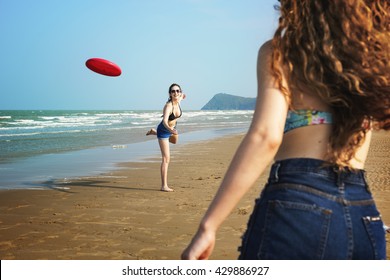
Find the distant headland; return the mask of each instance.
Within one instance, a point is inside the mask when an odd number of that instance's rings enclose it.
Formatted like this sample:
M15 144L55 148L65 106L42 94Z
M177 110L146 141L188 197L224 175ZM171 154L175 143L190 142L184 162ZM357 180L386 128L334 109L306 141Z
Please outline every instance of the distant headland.
M254 110L255 108L256 98L242 97L228 94L224 93L218 93L205 105L200 109L203 110Z

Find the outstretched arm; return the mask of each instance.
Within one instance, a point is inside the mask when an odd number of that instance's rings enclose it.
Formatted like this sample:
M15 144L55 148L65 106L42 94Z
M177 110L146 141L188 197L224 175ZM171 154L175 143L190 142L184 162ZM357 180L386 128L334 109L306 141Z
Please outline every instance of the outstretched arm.
M260 50L258 58L257 77L258 75L258 94L255 111L251 125L248 132L239 146L223 180L219 189L202 220L196 234L189 245L182 254L182 259L208 259L214 247L216 231L222 223L231 212L238 202L254 183L263 171L273 159L281 143L284 125L288 107L285 97L276 87L269 68L271 50L269 44L265 44Z

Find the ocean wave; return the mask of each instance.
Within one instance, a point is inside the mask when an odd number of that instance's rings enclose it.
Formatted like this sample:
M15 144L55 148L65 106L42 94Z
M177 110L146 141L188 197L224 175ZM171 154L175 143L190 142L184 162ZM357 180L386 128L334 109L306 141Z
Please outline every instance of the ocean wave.
M6 156L12 158L13 154L17 155L22 153L28 155L57 151L82 149L115 143L119 145L150 140L145 136L146 130L157 126L161 120L161 111L153 111L85 111L14 111L4 112L0 124L0 140L9 152ZM254 111L244 111L238 110L218 111L183 110L183 115L178 121L178 131L182 133L205 129L214 129L244 127L248 127Z

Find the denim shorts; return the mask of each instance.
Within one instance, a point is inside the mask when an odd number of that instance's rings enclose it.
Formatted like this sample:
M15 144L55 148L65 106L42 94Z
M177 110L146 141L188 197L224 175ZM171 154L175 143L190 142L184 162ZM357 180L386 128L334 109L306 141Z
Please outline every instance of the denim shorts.
M160 139L169 139L169 138L172 134L164 125L161 121L157 128L157 138Z
M386 247L385 232L380 214L377 209L367 184L364 170L352 171L347 170L341 171L331 166L325 166L323 161L314 159L298 158L276 162L272 165L268 181L261 194L260 198L256 200L254 209L248 223L248 227L243 239L239 259L282 259L286 260L321 259L331 259L335 260L344 259L386 259Z

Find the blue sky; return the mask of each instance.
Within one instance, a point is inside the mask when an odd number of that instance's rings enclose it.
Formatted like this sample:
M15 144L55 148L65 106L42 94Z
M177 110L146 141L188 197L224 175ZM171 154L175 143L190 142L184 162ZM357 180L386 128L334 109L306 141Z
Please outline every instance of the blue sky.
M214 95L221 92L248 97L256 97L256 59L259 46L271 37L276 27L278 15L274 8L275 0L67 0L0 0L0 27L1 45L0 91L1 97L0 110L15 109L95 109L124 110L161 109L168 96L168 86L174 82L179 83L188 97L182 104L183 108L197 110L207 103ZM97 74L85 67L85 61L92 57L99 57L112 61L122 68L122 76L110 77Z

